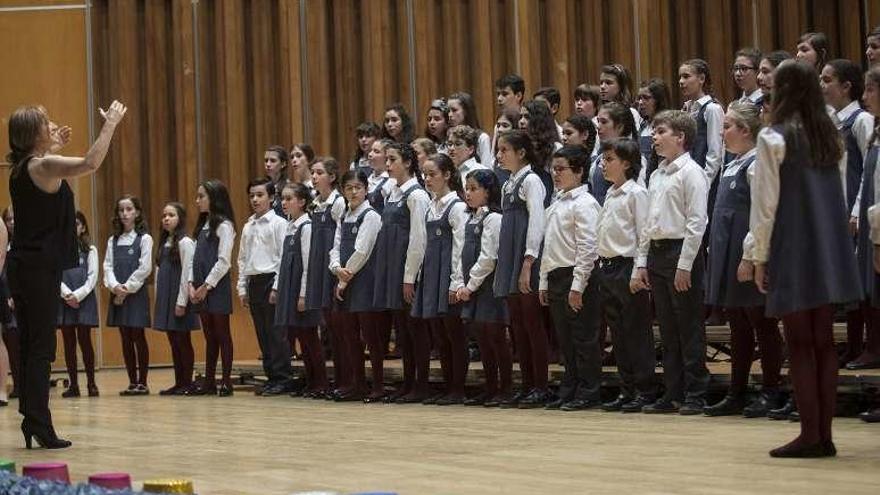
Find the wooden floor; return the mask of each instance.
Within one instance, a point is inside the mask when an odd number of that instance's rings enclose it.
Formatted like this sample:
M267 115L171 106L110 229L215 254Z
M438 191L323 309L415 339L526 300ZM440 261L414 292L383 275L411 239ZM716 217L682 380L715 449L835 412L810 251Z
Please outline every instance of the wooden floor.
M232 399L145 396L125 399L114 394L126 383L123 371L99 372L100 398L60 399L60 389L53 389L52 406L57 429L74 442L74 448L62 451L24 450L14 401L0 412L0 457L14 459L20 466L30 462L52 460L68 462L75 481L99 471L127 471L137 481L159 477L192 478L200 495L243 494L285 494L308 490L332 490L343 492L390 490L403 494L518 494L628 493L725 494L756 493L877 494L880 486L880 427L846 417L835 420L835 438L840 454L836 459L808 460L778 460L769 458L766 451L796 436L798 424L758 419L631 415L593 411L574 413L412 405L370 405L307 400L285 397L261 398L240 390ZM172 380L169 369L152 372L150 381L156 390Z

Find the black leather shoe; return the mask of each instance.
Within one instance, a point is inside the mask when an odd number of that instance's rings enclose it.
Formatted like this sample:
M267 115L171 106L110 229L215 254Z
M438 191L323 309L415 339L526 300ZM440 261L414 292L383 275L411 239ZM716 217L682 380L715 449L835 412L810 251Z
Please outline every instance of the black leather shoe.
M601 405L602 410L612 412L620 411L624 405L632 401L632 398L622 394L616 397L613 401L605 403Z
M400 404L420 404L429 398L427 395L413 392L407 394L396 399L393 403Z
M175 385L169 388L160 390L158 394L161 396L167 396L178 395L178 391L182 387Z
M651 404L647 405L643 407L642 412L648 414L671 414L678 413L680 406L678 402L665 399L664 397Z
M442 397L436 400L434 404L438 406L460 405L464 403L465 399L463 395L454 394L450 394Z
M545 404L544 408L548 410L557 410L561 408L563 404L565 404L567 401L563 399L559 398L556 399L551 401Z
M831 440L827 440L822 442L822 446L826 457L835 457L837 453L836 445Z
M772 409L768 412L767 417L773 420L787 420L792 412L796 411L796 403L793 395L791 395L784 405L777 409Z
M488 392L484 392L475 396L464 400L463 404L466 406L480 406L484 405L487 400L491 398L490 394Z
M876 423L880 422L880 408L876 408L863 412L858 415L861 420L868 423Z
M267 386L262 389L261 396L277 396L286 393L287 389L284 384L280 383L275 383L277 384L272 384Z
M524 391L521 391L508 396L500 402L499 407L504 408L516 408L521 400L528 396L528 392Z
M435 405L437 401L445 396L445 394L443 393L437 393L439 394L432 395L426 398L422 401L422 404L427 405Z
M62 398L77 398L81 396L80 390L78 386L75 385L71 386L65 391L61 394Z
M704 399L688 399L679 409L679 414L683 416L698 415L702 415L706 407L706 403Z
M384 390L380 392L374 392L363 398L363 403L384 403L386 396Z
M22 424L22 431L27 449L32 449L32 440L35 439L37 444L41 447L48 449L61 449L70 447L73 442L59 438L52 427L50 426L48 431L37 431L32 429L24 424Z
M752 418L767 417L770 410L782 407L781 398L778 391L774 390L764 390L752 402L743 409L743 416L747 418Z
M551 395L545 390L535 390L520 401L517 407L521 409L526 409L543 408L547 402L551 399Z
M574 399L576 400L569 401L563 404L560 408L561 411L571 412L572 411L579 411L591 409L598 407L602 405L600 401L589 400L585 399Z
M217 390L216 385L207 385L203 383L194 384L185 391L184 394L186 396L194 396L217 395Z
M856 370L873 369L880 368L880 359L859 360L850 361L846 365L846 370Z
M486 400L483 405L483 406L488 408L501 407L502 403L508 399L510 395L499 393Z
M703 409L703 413L707 416L714 417L723 416L738 415L742 414L744 407L744 401L742 396L737 396L727 395L723 400L711 406L707 406Z
M344 393L340 393L334 400L338 402L362 402L365 396L364 396L363 392L357 391L351 391Z
M229 397L233 395L234 393L232 386L227 384L221 384L216 394L220 397Z
M644 407L648 405L653 404L656 400L652 397L639 395L634 399L627 403L622 405L620 410L624 413L631 413L642 412Z

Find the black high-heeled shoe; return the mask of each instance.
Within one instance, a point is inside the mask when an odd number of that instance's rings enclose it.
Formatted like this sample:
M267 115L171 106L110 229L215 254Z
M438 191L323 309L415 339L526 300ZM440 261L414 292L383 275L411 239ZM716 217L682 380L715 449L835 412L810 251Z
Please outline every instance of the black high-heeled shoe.
M54 431L38 433L22 424L22 431L27 449L32 449L32 440L36 440L37 445L46 449L60 449L67 448L72 446L72 442L58 437Z

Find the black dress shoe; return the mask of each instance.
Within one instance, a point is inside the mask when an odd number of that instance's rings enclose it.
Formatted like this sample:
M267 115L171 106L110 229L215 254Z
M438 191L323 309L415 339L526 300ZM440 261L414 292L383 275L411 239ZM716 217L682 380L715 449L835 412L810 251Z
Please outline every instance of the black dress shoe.
M355 390L339 394L334 400L338 402L362 402L365 396L363 392Z
M7 407L8 405L8 401L6 400L0 400L0 407Z
M455 394L450 394L440 398L436 400L434 404L438 406L460 405L464 403L465 397L461 395Z
M62 398L77 398L81 396L80 390L78 386L72 385L65 391L61 394Z
M200 384L195 384L187 389L184 393L185 396L196 396L217 395L217 390L216 385L207 385L203 383L198 383Z
M137 384L130 384L126 389L119 392L120 397L121 396L131 396L135 395L135 391L137 387Z
M169 388L160 390L158 394L161 396L167 396L178 395L178 391L183 387L177 386L179 385L175 385Z
M777 409L772 409L768 412L767 417L773 420L788 420L791 413L797 410L795 400L793 395L791 395L784 405Z
M516 408L521 400L528 396L530 394L526 391L520 391L506 397L500 401L499 408Z
M437 401L445 396L445 394L441 392L430 396L426 398L422 401L422 404L427 405L435 405Z
M767 417L770 410L781 407L779 391L774 390L764 390L756 398L743 409L743 416L747 418L752 418Z
M487 408L501 407L503 402L507 400L510 396L510 394L499 393L489 398L484 402L483 406Z
M220 397L229 397L233 395L234 393L232 386L228 384L221 384L216 394Z
M680 407L678 402L662 398L651 404L647 405L643 407L642 412L648 414L671 414L679 412Z
M601 402L599 401L584 399L574 399L576 400L569 401L563 404L560 408L561 411L571 412L572 411L579 411L586 410L601 406Z
M566 400L561 398L557 398L557 399L551 401L545 404L544 408L548 410L557 410L561 408L563 404L567 402Z
M857 360L851 361L846 364L846 370L856 370L875 369L880 368L880 359L873 359L871 360L861 361Z
M830 440L826 440L822 442L822 446L826 457L835 457L837 453L836 445Z
M286 393L287 389L284 384L280 383L275 383L277 384L272 384L267 386L262 389L261 396L277 396Z
M656 401L654 397L640 395L634 399L627 403L622 405L620 410L624 413L633 413L642 412L643 408L648 405L652 404Z
M426 400L428 400L428 396L425 394L410 392L410 393L400 397L395 400L394 403L399 404L422 404Z
M602 404L601 408L605 411L612 412L616 411L620 411L624 404L632 401L632 399L625 395L621 394L616 397L613 401Z
M382 391L377 391L370 394L363 399L363 403L385 403L386 394Z
M487 400L491 398L491 396L488 392L484 392L475 396L464 400L463 404L466 406L482 406Z
M21 428L24 437L25 443L27 449L32 449L32 440L35 439L37 444L41 447L48 449L61 449L70 447L73 442L59 438L52 428L50 427L49 431L42 431L38 432L23 424Z
M545 390L535 390L520 401L517 407L521 409L526 409L543 408L548 401L552 398L551 394Z
M876 423L880 422L880 408L873 409L863 412L858 415L861 420L868 423Z
M736 415L742 414L744 407L744 401L742 396L727 395L723 400L711 406L704 407L702 412L707 416L714 417Z
M830 452L822 441L811 445L788 444L770 451L769 456L777 458L815 458L826 457L830 455Z
M688 399L679 409L679 414L685 416L698 415L702 415L706 407L706 403L704 399Z

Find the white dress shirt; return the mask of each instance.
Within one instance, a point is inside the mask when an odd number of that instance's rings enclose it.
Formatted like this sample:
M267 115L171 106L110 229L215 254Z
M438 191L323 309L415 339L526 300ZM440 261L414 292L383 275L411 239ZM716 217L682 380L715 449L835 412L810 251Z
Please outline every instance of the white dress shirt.
M204 283L211 289L217 286L222 278L228 273L231 267L231 259L232 251L236 234L233 225L231 221L226 220L220 223L217 227L215 234L218 239L218 248L217 259L205 279ZM194 281L193 268L193 264L190 263L187 280L190 283ZM209 222L205 222L201 231L206 231L210 229Z
M237 286L239 296L247 296L247 289L248 277L261 274L277 273L281 258L284 239L288 222L277 215L271 209L259 217L252 215L243 227L239 249L238 264L239 273Z
M322 200L320 196L316 196L313 201L313 213L323 213L327 208L331 208L331 216L335 222L339 222L345 212L346 206L344 199L337 189L333 189L327 197L328 198Z
M82 302L95 288L97 284L99 266L98 265L98 249L93 245L90 246L87 258L87 276L83 285L75 290L71 290L63 281L60 285L60 294L63 299L72 293L77 302Z
M648 204L648 194L647 189L630 179L619 187L612 185L608 192L599 218L598 231L598 255L604 258L625 257L634 259L633 275L639 266L646 266L646 259L639 259L639 240L647 220Z
M353 274L359 272L369 259L375 246L376 240L382 225L381 216L370 206L369 201L365 201L353 211L347 211L336 230L333 247L330 253L330 259L329 270L334 273L340 268L344 267ZM340 263L340 248L343 229L349 229L353 227L361 213L368 209L372 210L365 215L358 230L354 247L354 251L344 266Z
M855 138L863 159L867 156L869 142L874 129L874 117L868 111L862 111L856 118L851 130ZM836 120L835 124L840 131L844 122L851 117L853 113L861 108L858 101L854 101L849 104L839 111L835 112ZM860 206L862 190L862 181L860 180L858 192L850 216L858 218L860 213ZM843 147L844 155L848 153L845 144Z
M377 187L381 184L381 188L383 198L387 198L396 184L395 180L389 176L387 171L377 175L375 173L368 175L368 193L373 193Z
M535 174L531 173L531 165L526 165L510 177L505 183L502 191L504 196L512 191L516 182L524 175L528 175L523 181L519 191L519 199L525 201L529 216L526 238L526 250L524 256L530 256L538 258L544 236L545 228L544 199L547 192L541 179Z
M487 165L477 161L473 156L459 165L458 170L460 174L461 178L461 183L463 188L466 183L466 179L468 174L472 171L480 169L490 169Z
M641 237L638 261L646 263L651 240L674 239L682 239L683 243L677 267L682 270L691 271L694 260L698 254L708 220L707 213L707 201L709 189L709 180L705 171L691 158L689 153L684 153L671 162L663 160L653 174L648 190L648 215L644 232Z
M300 282L300 286L299 297L305 297L307 285L307 278L309 266L310 247L311 239L311 223L307 224L305 223L311 220L308 214L303 214L298 218L287 222L285 237L289 235L295 235L298 230L300 230L300 246L303 270ZM275 279L273 283L273 290L278 290L280 270L281 266L279 261L279 269L276 273Z
M691 100L685 103L685 107L692 116L697 120L701 107L706 106L704 116L707 128L707 151L705 168L710 184L723 166L724 153L723 142L721 136L721 132L723 125L724 111L720 104L712 101L711 95L705 95L694 102Z
M875 190L875 203L869 207L867 212L869 225L871 230L870 237L874 244L880 244L880 197L877 193L880 189L880 167L876 167L873 178L873 182ZM880 153L878 153L878 161L880 161ZM880 146L880 144L874 144L874 146Z
M469 271L470 276L466 288L472 292L476 292L488 276L494 272L497 261L501 220L501 214L489 211L488 207L481 207L469 217L467 224L478 224L483 221L482 231L480 235L480 252L477 259ZM453 277L463 282L463 267L461 263L461 254L464 244L465 228L455 234L461 237L458 242L459 250L458 262L453 265Z
M570 290L575 292L582 293L588 282L595 263L599 256L597 248L597 229L601 207L598 202L588 191L588 185L581 185L571 190L560 192L555 201L546 209L546 230L544 248L541 260L539 286L539 290L548 290L548 274L558 268L573 267L573 278Z
M404 269L404 283L414 284L424 258L426 242L425 217L431 202L427 192L419 187L419 188L411 192L407 198L407 204L410 214L410 223L409 240ZM404 192L419 185L417 178L411 178L401 186L395 185L390 195L387 199L388 202L397 202L403 197Z
M195 251L195 242L187 236L183 236L178 242L178 249L180 258L181 270L181 276L179 282L178 292L175 305L185 307L188 303L188 286L189 280L183 274L191 273L193 258ZM155 274L154 281L155 285L154 290L158 292L158 279L159 267L155 267ZM170 237L166 240L165 246L170 247L173 241Z
M494 163L494 155L492 149L492 144L490 136L486 133L478 129L479 134L476 152L480 159L480 163L488 168L490 166Z
M764 128L759 132L757 140L757 154L754 179L751 189L750 231L751 237L748 241L752 244L747 258L757 263L766 263L769 258L770 245L780 193L780 167L785 158L786 146L784 136L771 128ZM846 195L846 156L838 162L838 167L841 178L841 186L843 190L844 202Z
M463 201L459 201L449 209L448 219L452 229L453 241L451 257L451 267L460 266L461 254L464 237L465 226L468 220L467 206ZM452 202L460 199L455 191L451 191L442 197L433 199L427 214L427 221L434 221L439 220ZM450 278L449 291L454 291L463 286L460 269L456 271L453 267Z
M121 282L116 279L113 267L114 267L113 244L114 239L112 235L108 240L103 267L104 271L104 284L106 288L112 290L121 284L130 295L140 290L152 271L152 258L153 240L149 234L145 233L141 236L140 247L140 253L138 267L126 280ZM117 246L131 246L137 238L138 234L133 230L119 235L117 242Z

